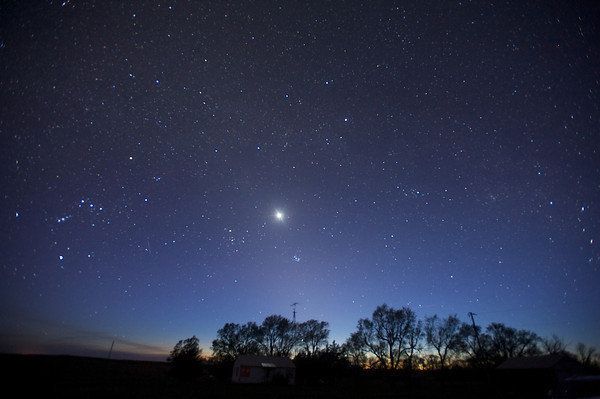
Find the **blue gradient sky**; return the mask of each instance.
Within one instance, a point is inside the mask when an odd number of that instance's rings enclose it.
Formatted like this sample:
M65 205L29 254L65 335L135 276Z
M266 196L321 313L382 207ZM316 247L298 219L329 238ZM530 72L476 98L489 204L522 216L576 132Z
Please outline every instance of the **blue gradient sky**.
M196 334L206 349L224 322L262 321L270 313L292 317L291 303L298 302L298 321L313 318L328 321L335 341L345 341L360 318L370 315L377 305L410 306L420 316L477 313L477 323L501 322L546 336L555 333L572 345L580 341L598 346L600 283L599 35L599 8L586 3L479 2L373 3L217 2L159 2L129 5L101 2L50 1L37 3L5 2L0 7L0 119L3 197L0 327L3 352L105 354L114 338L118 357L163 357L178 340Z

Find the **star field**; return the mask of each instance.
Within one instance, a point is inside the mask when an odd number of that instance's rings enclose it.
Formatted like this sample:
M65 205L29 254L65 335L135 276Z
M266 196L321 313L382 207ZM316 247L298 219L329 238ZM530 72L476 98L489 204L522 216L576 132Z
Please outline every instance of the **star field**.
M155 2L129 5L106 2L45 1L34 4L6 2L0 6L0 127L3 168L0 331L5 338L2 351L80 353L107 348L115 336L131 354L162 354L180 339L195 334L206 349L224 322L260 321L272 313L291 317L291 303L298 302L298 319L328 320L334 340L345 341L358 322L380 304L412 307L419 316L477 313L481 325L495 320L547 336L555 332L571 345L580 341L599 346L600 240L600 66L599 7L586 3L474 2L397 4L390 2Z

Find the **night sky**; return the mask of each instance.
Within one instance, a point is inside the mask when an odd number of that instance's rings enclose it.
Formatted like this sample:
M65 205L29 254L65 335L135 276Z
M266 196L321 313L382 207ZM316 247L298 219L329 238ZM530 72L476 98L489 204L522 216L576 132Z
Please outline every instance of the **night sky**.
M483 326L492 321L564 338L567 343L600 345L600 33L600 6L591 2L462 1L368 2L227 1L117 2L71 1L4 1L0 7L0 128L2 163L0 305L0 352L106 354L113 339L121 357L165 355L178 340L195 334L206 351L224 322L262 321L270 313L292 317L291 303L297 302L298 321L313 318L330 322L331 338L343 343L360 319L370 315L377 305L410 306L419 316L456 314L466 322L469 310Z

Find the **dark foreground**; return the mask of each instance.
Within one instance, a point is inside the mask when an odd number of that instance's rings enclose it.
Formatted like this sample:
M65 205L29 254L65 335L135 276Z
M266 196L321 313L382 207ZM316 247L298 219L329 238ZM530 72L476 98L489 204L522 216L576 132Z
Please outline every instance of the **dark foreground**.
M521 385L499 380L492 372L470 371L449 372L443 375L430 373L413 376L384 376L358 372L328 381L320 380L300 380L296 386L258 385L238 385L229 383L221 371L221 377L212 375L210 369L203 371L202 375L191 379L182 379L173 374L169 363L113 360L65 356L42 356L0 355L5 383L4 392L15 392L14 397L50 398L54 397L69 398L253 398L259 399L274 398L290 399L297 398L514 398L540 398L549 397L547 388L530 384Z

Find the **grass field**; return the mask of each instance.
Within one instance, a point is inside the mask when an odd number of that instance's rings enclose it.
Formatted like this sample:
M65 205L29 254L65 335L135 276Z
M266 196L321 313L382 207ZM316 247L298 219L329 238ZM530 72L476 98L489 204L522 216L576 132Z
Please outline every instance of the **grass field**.
M409 381L401 377L385 377L362 374L340 378L333 382L300 383L294 386L260 385L243 385L231 384L225 379L218 380L207 373L190 380L183 380L172 375L170 364L158 362L130 361L64 356L50 356L0 355L4 375L5 391L15 389L15 397L50 398L252 398L260 399L273 398L289 399L300 398L466 398L544 397L542 393L531 391L523 393L490 383L489 376L469 374L453 374L442 378L422 375Z

